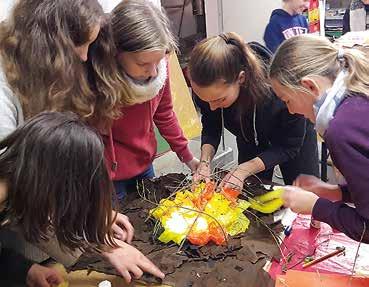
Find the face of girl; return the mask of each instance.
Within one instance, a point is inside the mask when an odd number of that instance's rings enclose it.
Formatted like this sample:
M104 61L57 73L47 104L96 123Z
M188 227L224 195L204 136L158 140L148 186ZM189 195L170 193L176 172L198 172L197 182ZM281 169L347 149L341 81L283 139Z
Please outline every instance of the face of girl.
M315 101L313 97L309 93L301 91L295 91L283 86L276 80L272 80L271 83L273 90L279 99L286 103L288 109L291 114L298 114L303 115L307 118L313 122L315 122L315 116L314 112L313 105Z
M88 58L88 51L90 46L97 38L100 31L100 25L96 25L91 31L89 40L85 43L79 46L76 46L74 49L76 53L83 62L86 62Z
M191 81L191 85L193 90L200 99L204 101L209 103L210 109L213 111L219 108L227 108L231 106L235 102L239 96L240 88L240 84L237 82L230 84L225 83L223 80L220 80L206 87L198 86L195 82Z
M166 50L157 50L155 51L129 52L122 52L118 55L118 59L119 63L125 72L132 78L138 81L144 82L145 81L149 81L154 78L158 75L158 66L161 61L166 55Z

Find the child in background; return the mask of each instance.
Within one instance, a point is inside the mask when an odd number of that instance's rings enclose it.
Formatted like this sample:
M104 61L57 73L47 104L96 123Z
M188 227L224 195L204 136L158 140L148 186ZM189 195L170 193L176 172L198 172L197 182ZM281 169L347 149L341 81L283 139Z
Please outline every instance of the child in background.
M293 36L304 34L308 33L308 25L306 17L301 14L309 8L310 0L283 0L283 8L274 10L271 15L270 20L265 30L264 36L264 40L267 47L274 53L277 49L280 44L285 40Z
M323 182L313 176L300 176L293 187L285 187L284 197L285 205L297 213L312 214L313 218L326 223L355 240L369 243L369 143L368 139L369 129L368 119L369 109L369 63L367 55L361 50L337 48L327 38L308 35L303 35L286 40L280 47L274 57L269 72L273 89L279 98L287 104L290 113L303 115L315 123L316 128L327 144L333 163L345 178L347 184L341 185L334 185ZM355 208L348 206L346 202L353 203Z
M112 209L112 196L114 189L109 177L104 161L104 146L101 140L94 130L82 122L77 115L70 113L47 112L39 114L18 128L0 143L0 193L2 211L1 216L1 228L7 225L20 231L28 242L36 244L43 242L50 242L62 247L64 253L72 252L77 249L101 253L129 283L132 275L136 278L142 277L143 272L148 272L160 277L165 277L157 267L139 251L127 243L113 238L113 225L117 217ZM24 272L32 265L24 264L25 268ZM17 264L5 261L0 264ZM1 252L1 260L5 253Z

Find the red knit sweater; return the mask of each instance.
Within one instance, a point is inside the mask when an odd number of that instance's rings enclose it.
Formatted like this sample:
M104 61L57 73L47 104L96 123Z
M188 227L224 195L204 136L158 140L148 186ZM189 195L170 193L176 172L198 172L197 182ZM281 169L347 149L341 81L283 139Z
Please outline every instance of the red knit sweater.
M105 155L108 169L113 180L123 180L132 178L145 171L155 158L157 147L157 143L154 131L154 122L160 133L167 141L172 149L177 155L182 162L188 162L194 157L188 147L188 142L183 133L173 109L170 87L169 74L165 84L156 97L144 103L122 108L122 117L114 122L109 136L104 137L105 149Z

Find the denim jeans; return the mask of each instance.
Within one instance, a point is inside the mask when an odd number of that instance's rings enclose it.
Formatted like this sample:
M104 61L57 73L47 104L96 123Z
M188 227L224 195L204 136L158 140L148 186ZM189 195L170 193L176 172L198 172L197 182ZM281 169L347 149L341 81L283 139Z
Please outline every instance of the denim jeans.
M117 196L117 199L120 201L124 199L128 191L135 188L138 180L152 178L155 176L153 166L151 163L150 165L147 170L146 170L140 174L130 179L117 181L114 181L114 185Z

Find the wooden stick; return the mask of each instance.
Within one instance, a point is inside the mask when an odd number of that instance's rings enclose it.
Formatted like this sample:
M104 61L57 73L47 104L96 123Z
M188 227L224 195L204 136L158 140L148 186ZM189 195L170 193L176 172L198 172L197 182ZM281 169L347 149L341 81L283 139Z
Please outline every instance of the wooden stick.
M302 267L305 268L312 266L325 260L332 257L340 254L344 252L345 251L345 247L338 247L337 250L334 251L326 255L316 259L310 262L303 264Z

